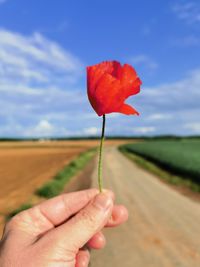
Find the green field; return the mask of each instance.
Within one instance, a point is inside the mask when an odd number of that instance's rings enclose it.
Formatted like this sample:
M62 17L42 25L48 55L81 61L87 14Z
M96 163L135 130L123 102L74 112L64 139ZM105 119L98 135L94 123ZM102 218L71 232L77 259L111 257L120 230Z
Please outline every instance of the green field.
M129 144L122 146L126 151L131 152L137 155L141 156L147 160L157 164L157 165L170 172L192 180L196 183L200 184L200 140L174 140L172 141L150 141L133 144Z

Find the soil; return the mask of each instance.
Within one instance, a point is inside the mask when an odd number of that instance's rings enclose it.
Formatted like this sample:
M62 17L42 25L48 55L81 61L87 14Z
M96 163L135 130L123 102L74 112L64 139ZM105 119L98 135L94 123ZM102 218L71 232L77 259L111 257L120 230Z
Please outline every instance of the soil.
M0 237L3 228L5 217L7 214L25 203L38 203L39 199L34 196L34 191L50 179L70 161L77 157L78 154L88 149L99 145L99 140L87 140L73 141L41 141L33 142L29 141L21 142L0 142L0 221ZM89 172L87 179L83 178L75 177L71 181L67 187L69 191L73 191L84 188L90 187L88 180L89 178ZM106 146L122 144L127 141L121 140L106 140ZM129 142L133 142L130 139Z

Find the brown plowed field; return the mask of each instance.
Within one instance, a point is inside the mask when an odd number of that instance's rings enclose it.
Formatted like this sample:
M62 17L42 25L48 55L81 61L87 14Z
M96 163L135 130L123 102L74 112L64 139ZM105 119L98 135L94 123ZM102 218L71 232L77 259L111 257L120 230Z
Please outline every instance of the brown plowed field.
M14 209L18 208L21 204L26 203L32 200L35 189L41 186L50 179L65 165L80 153L92 147L98 146L99 141L94 140L92 141L68 141L24 142L4 142L0 143L0 237L2 229L5 215ZM124 143L124 141L115 140L113 141L107 141L106 144L109 145Z

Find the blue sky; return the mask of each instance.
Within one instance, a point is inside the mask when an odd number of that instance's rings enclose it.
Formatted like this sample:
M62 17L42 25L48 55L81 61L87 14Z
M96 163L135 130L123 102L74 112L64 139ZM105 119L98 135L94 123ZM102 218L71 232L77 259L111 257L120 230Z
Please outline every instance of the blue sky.
M130 63L135 67L143 82L141 93L127 100L140 112L140 117L118 114L107 115L107 135L144 135L177 134L183 135L200 134L200 6L199 0L187 1L183 0L149 1L145 0L135 1L129 0L73 1L61 0L57 1L21 0L0 0L0 136L16 137L45 136L79 136L96 135L100 133L101 125L101 120L92 109L87 99L85 67L106 60L116 59L123 63Z

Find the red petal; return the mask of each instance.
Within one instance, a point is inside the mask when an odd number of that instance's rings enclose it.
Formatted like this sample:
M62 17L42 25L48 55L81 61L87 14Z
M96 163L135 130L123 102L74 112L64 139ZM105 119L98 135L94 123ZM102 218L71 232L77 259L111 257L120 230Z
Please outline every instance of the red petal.
M87 67L87 86L88 90L90 90L91 94L95 89L99 80L105 72L103 69L95 67L97 66L95 65L96 66Z
M129 105L124 103L117 112L118 112L128 115L139 115L138 111L137 111L132 107Z
M122 69L122 73L121 82L125 91L126 98L127 97L137 94L140 90L140 86L142 83L133 67L127 64L125 64Z
M113 69L111 73L110 74L117 79L119 79L120 81L122 73L122 68L121 64L117 61L112 61Z
M116 61L107 61L91 66L87 67L87 86L91 92L94 91L98 83L98 82L105 73L107 73L111 75L115 78L120 79L121 75L121 68L122 68L120 63Z
M137 74L134 68L128 64L124 64L124 66L122 68L122 76L121 81L124 83L126 83L130 81L134 81L137 77Z
M106 114L104 113L109 113L113 112L113 109L115 109L119 107L122 103L124 98L122 94L120 94L120 81L114 78L114 77L109 74L104 74L100 80L95 91L95 95L94 97L96 100L96 107L98 111L97 113Z

